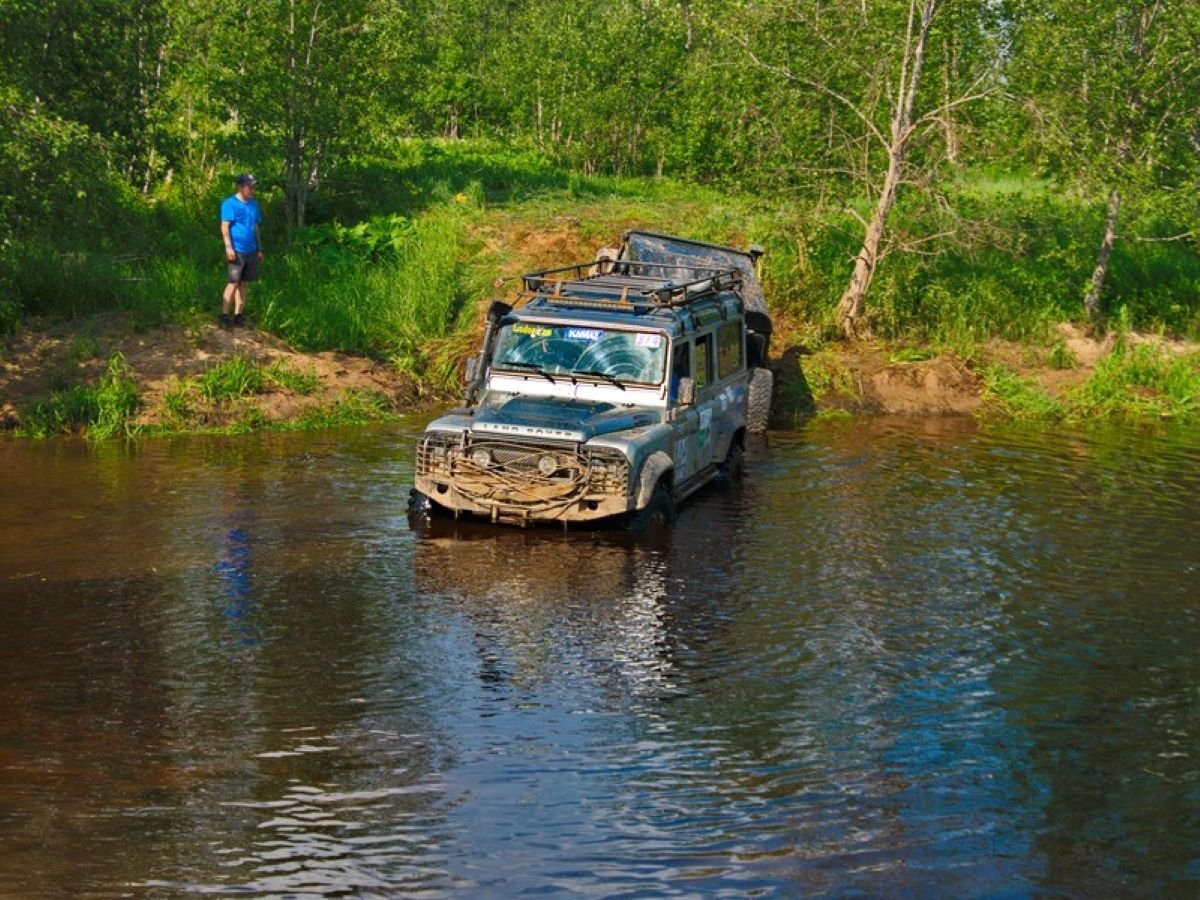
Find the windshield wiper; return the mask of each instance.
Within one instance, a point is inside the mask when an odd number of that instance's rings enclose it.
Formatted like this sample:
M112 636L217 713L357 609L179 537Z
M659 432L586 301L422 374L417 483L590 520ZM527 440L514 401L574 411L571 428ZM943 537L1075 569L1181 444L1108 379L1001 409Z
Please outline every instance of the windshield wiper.
M597 370L581 370L571 373L575 375L589 376L601 378L620 388L622 391L626 390L625 385L614 376L609 373Z
M510 368L525 369L533 372L545 378L553 384L556 383L555 379L539 365L534 363L519 361L507 361L496 364L498 368Z

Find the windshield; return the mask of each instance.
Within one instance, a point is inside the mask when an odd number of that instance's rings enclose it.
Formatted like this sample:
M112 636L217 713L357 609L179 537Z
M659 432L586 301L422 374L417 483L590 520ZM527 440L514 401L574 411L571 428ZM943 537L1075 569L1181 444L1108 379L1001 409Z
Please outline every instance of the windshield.
M533 373L552 377L585 377L622 384L660 384L664 375L667 344L666 336L659 332L639 332L612 330L574 325L517 322L502 326L493 358L493 368Z

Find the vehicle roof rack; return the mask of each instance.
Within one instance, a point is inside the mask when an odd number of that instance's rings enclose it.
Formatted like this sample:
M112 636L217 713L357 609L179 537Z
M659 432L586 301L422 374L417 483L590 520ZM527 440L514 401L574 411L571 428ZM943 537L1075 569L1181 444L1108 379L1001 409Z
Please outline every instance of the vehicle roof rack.
M637 310L684 306L741 287L741 273L737 271L628 260L599 260L532 272L522 276L523 299L541 299L551 303L588 308Z

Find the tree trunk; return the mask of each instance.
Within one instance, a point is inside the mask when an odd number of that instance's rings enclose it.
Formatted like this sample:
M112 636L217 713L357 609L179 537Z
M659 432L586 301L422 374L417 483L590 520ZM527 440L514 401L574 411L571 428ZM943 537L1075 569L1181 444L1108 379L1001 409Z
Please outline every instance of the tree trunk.
M942 122L947 160L952 166L957 166L959 158L959 140L952 106L952 85L957 78L957 48L952 37L948 39L948 45L943 68L943 102L946 108L942 118Z
M1107 211L1104 235L1098 250L1090 287L1084 299L1084 304L1092 330L1098 330L1103 325L1103 314L1101 308L1100 297L1107 274L1116 237L1116 226L1121 203L1120 191L1114 187L1110 194Z
M909 19L898 87L895 95L890 136L887 143L888 165L882 189L871 218L866 227L862 246L856 258L851 279L839 302L836 313L837 322L846 338L853 340L870 334L865 319L866 297L880 257L880 248L901 179L912 135L915 103L930 29L939 0L923 0L920 22L914 43L913 26L916 4L915 0L910 4Z
M867 336L869 332L864 319L866 297L879 259L879 250L886 228L887 219L894 204L902 160L893 152L890 156L889 167L884 187L871 219L867 225L862 246L856 258L851 279L839 302L836 313L838 324L845 336L852 340Z

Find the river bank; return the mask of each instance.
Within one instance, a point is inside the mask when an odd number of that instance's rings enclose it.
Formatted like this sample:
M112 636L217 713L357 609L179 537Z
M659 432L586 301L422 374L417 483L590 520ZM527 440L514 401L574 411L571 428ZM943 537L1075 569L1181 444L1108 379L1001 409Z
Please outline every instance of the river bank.
M123 433L167 433L315 427L371 421L452 401L455 393L417 378L386 361L350 353L297 351L280 338L253 327L225 330L205 320L138 330L123 313L111 313L82 319L34 322L0 348L0 430L34 436L95 431L105 402L124 404L114 412ZM1200 346L1155 335L1109 334L1101 340L1066 322L1044 346L994 340L958 353L883 341L849 343L816 341L784 323L777 337L774 358L776 393L771 423L783 429L814 415L879 415L1086 418L1093 414L1185 419L1200 412ZM475 344L465 336L449 359L459 364Z

